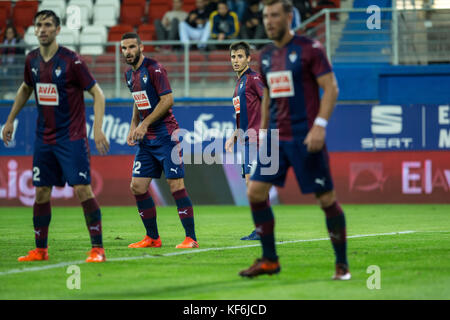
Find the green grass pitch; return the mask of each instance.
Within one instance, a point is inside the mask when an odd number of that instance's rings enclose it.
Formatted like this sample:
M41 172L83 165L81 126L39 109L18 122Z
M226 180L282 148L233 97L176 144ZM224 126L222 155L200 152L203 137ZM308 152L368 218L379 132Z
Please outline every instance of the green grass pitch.
M254 279L242 279L237 275L240 270L248 267L262 253L258 241L242 241L238 239L252 231L253 225L249 209L245 207L227 206L194 206L196 229L200 249L182 250L174 247L184 239L184 233L175 207L157 207L159 230L163 244L163 248L129 249L127 244L143 239L144 228L135 207L102 207L104 243L108 262L100 264L87 264L83 262L90 247L89 238L81 207L53 208L49 237L49 261L19 263L16 258L34 247L31 208L0 208L0 299L134 299L229 300L252 299L256 300L349 299L450 299L450 205L344 205L347 227L348 241L348 256L353 280L340 282L330 280L334 270L334 254L326 231L324 215L317 206L275 206L277 248L282 269L280 274L269 277L265 275ZM68 267L71 263L80 267L80 289L67 289ZM367 268L372 265L380 267L380 288L369 289ZM415 231L410 233L390 234L402 231Z

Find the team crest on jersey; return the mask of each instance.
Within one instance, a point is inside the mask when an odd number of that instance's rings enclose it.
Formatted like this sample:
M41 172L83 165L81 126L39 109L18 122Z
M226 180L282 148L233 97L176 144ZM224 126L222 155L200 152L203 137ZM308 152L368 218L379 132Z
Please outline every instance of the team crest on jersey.
M293 63L297 60L297 56L298 57L296 52L294 51L292 51L289 55L289 61L290 59L291 63Z
M290 69L285 71L281 71L271 72L267 73L267 80L269 87L269 91L271 99L272 98L291 97L295 95L294 88L292 72Z
M59 99L58 90L56 85L52 83L36 83L36 91L39 105L53 106L57 106L59 103Z
M59 66L55 69L55 73L57 77L59 77L61 73L61 69Z
M144 84L145 82L146 84L148 79L146 74L145 73L142 79L144 82Z
M133 92L132 95L135 102L137 108L140 110L150 109L151 107L151 105L147 95L146 91L136 91L138 92Z

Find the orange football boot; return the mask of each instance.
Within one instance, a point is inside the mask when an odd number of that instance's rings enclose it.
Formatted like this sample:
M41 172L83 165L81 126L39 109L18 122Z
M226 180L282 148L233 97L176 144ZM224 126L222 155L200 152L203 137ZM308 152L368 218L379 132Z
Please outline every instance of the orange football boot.
M176 246L176 248L198 248L199 246L200 245L196 241L189 237L186 237L184 241Z
M143 240L140 241L132 244L128 245L129 248L137 248L156 247L160 247L163 245L159 236L158 239L154 239L146 235Z
M105 251L104 253L104 248L95 247L94 246L88 254L89 256L86 260L86 262L105 262L106 260Z
M279 273L281 269L280 265L278 261L274 262L269 260L265 258L260 258L262 259L257 259L252 266L245 270L243 270L238 274L241 275L239 276L252 278L263 274L267 274L270 275Z
M19 257L18 260L19 261L37 261L48 260L48 249L46 248L36 248L36 249L29 251L28 255Z

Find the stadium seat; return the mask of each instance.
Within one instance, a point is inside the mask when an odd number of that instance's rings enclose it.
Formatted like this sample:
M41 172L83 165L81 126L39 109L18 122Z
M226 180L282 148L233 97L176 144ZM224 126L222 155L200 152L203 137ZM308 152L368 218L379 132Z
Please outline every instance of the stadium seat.
M89 66L92 66L94 62L94 56L90 55L82 55L82 58L85 63Z
M88 25L90 20L92 17L92 11L93 13L92 6L93 8L91 0L82 1L84 0L70 0L67 7L69 10L71 6L75 6L79 7L81 16L80 18L81 26L83 26Z
M31 26L27 28L23 38L24 39L24 43L30 46L30 47L26 49L26 53L27 53L31 50L39 46L39 42L36 36L35 35L35 30L34 26Z
M94 25L92 26L88 26L84 27L80 35L80 54L92 55L96 55L103 54L105 50L104 44L106 43L107 37L107 31L105 26Z
M58 36L57 37L57 42L61 45L66 47L71 50L76 51L76 47L78 46L79 42L79 32L77 29L73 29L66 26L61 26L61 30Z
M100 25L109 27L113 26L117 24L118 11L119 10L114 7L109 5L97 4L94 7L94 13L93 24L96 25Z
M3 34L4 30L2 30L6 27L7 23L8 19L9 21L8 9L4 7L0 7L0 30Z
M26 1L22 0L17 2L16 3L13 10L12 20L15 27L19 26L25 28L33 24L33 20L34 16L37 11L38 7L38 1Z
M137 32L142 41L151 41L156 40L155 28L153 24L141 24L138 28ZM144 51L147 52L153 52L154 50L154 46L146 45L144 45Z
M166 2L164 3L158 3L154 4L153 2L150 2L148 17L149 22L153 23L156 19L162 19L165 13L171 9L171 5Z
M226 81L230 79L230 73L232 72L232 68L230 63L226 64L209 65L208 68L208 72L209 74L207 78L208 81Z
M12 11L11 8L12 8L11 1L7 0L5 1L0 1L0 12L4 11L3 12L6 14L6 19L4 20L0 20L0 24L5 23L10 19Z
M94 67L91 69L94 76L100 83L113 83L115 80L115 58L114 54L105 54L97 57L95 61Z
M224 50L218 50L211 52L208 57L209 62L210 61L223 62L230 63L230 54L228 51Z
M65 18L66 14L66 5L65 1L55 0L43 0L39 6L38 9L39 11L44 10L53 10L62 21Z
M108 42L120 42L121 39L123 34L129 32L133 32L134 30L132 26L128 25L120 24L122 25L117 25L110 28L108 35ZM113 46L107 46L107 52L115 52L115 47Z
M115 10L116 14L115 18L117 19L119 18L120 10L121 5L120 0L97 0L95 4L97 6L101 5L103 6L107 6L114 7L116 11Z
M143 15L143 11L141 11L141 6L139 5L132 4L130 5L122 5L121 7L120 20L121 24L127 24L133 26L137 26L141 24L142 22Z
M196 0L184 0L183 3L183 10L187 12L189 12L195 9L196 8L195 1Z
M141 7L140 12L143 14L141 15L145 15L146 11L146 0L123 0L122 2L122 6L135 5L137 5Z

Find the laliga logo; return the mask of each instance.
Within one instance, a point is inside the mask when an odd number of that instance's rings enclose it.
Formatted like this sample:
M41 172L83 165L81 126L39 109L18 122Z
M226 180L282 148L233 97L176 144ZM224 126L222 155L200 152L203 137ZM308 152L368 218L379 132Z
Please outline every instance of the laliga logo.
M114 141L118 144L125 145L130 126L130 124L126 122L121 122L121 120L118 116L117 118L110 114L104 115L102 129L108 141ZM91 124L87 122L86 123L87 132L89 139L93 140L94 138L93 121L94 123L94 115L90 115Z
M7 162L7 175L4 175L3 168L0 168L0 199L6 199L10 200L18 198L23 205L32 206L35 200L35 188L32 184L33 176L33 171L28 169L28 170L19 171L17 160L12 159ZM54 199L70 199L74 197L74 189L66 184L63 188L55 187L52 190L51 197ZM98 195L101 191L103 187L103 181L99 173L91 169L92 180L96 183L92 183L94 195Z
M383 164L378 162L376 163L350 163L350 182L349 187L350 191L354 190L363 191L367 192L377 190L383 191L383 186L389 176L383 176Z

